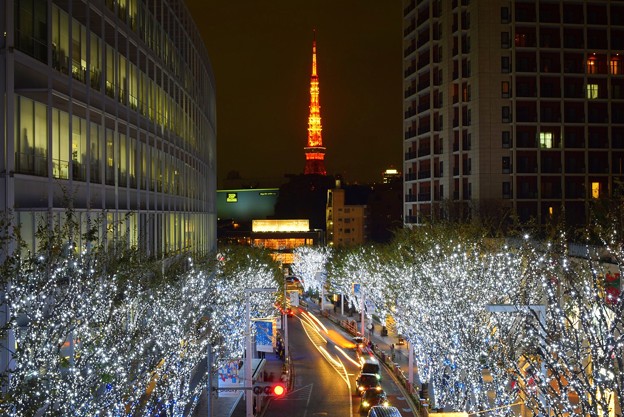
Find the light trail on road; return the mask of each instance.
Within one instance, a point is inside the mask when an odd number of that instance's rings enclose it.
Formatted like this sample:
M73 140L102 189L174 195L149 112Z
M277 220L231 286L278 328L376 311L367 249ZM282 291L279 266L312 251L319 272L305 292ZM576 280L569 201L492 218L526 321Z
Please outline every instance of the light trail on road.
M353 359L345 352L339 347L335 345L335 349L339 351L344 357L356 366L359 367L361 364Z
M340 359L341 358L334 359L324 347L314 342L314 339L318 340L318 338L322 339L326 345L327 341L320 333L319 327L305 315L302 314L302 316L298 317L306 334L309 339L319 352L345 382L347 386L347 392L351 393L351 386L347 370L344 364ZM350 416L353 416L353 409L352 396L349 394L349 408ZM309 332L315 332L314 336ZM327 332L326 327L325 330Z
M327 334L328 332L327 327L322 324L322 322L313 314L305 311L301 311L305 314L309 315Z

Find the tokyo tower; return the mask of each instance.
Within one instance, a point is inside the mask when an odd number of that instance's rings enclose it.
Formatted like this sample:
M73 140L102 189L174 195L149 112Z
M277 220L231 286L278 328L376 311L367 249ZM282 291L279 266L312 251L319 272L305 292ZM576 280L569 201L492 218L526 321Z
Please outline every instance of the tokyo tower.
M324 162L326 148L322 144L322 130L319 99L319 84L317 72L316 49L316 32L314 32L312 63L312 70L310 86L310 98L307 146L303 149L305 150L306 162L304 174L311 174L326 175L325 163Z

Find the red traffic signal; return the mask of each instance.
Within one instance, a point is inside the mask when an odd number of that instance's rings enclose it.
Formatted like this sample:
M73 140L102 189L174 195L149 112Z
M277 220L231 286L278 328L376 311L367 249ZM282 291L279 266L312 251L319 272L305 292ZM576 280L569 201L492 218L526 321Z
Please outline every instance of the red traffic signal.
M286 387L282 384L276 383L278 384L259 384L254 386L252 390L254 394L258 395L278 397L285 395L286 391Z
M277 397L280 397L284 395L286 391L286 387L280 384L276 384L278 385L273 386L272 390L272 394Z

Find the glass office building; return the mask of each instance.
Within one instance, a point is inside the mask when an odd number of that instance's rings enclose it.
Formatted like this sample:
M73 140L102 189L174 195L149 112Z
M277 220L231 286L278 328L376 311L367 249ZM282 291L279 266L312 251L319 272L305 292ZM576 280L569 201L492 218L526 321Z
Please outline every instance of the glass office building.
M3 96L1 125L4 136L0 171L1 199L4 210L12 213L29 250L37 246L36 230L41 224L64 225L68 208L76 214L81 234L91 225L96 225L99 240L121 239L144 250L150 256L165 257L184 252L206 253L216 248L216 111L214 78L206 50L187 8L182 0L100 0L0 0L0 10L6 12L0 23L4 36L0 41L0 88Z

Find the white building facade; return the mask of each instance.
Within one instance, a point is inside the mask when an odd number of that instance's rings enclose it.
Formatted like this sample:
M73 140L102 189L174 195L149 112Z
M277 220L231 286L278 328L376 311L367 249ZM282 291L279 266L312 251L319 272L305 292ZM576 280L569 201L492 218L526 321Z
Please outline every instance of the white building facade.
M448 215L450 206L465 214L476 209L488 213L514 211L521 221L535 220L542 224L563 217L571 224L584 224L596 202L616 196L624 175L624 3L617 1L570 0L403 0L404 94L404 140L404 223L415 225Z

